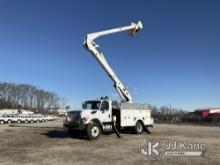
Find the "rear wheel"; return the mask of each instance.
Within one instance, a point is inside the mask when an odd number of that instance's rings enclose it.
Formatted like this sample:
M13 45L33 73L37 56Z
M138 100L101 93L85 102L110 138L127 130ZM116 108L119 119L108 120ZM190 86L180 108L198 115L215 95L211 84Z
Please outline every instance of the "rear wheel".
M18 120L17 123L21 123L21 120Z
M10 120L8 120L8 124L11 124L13 122Z
M28 120L25 120L25 123L28 123Z
M4 124L4 121L2 120L1 119L0 124Z
M142 122L138 121L135 126L134 129L135 134L141 134L143 131L143 126Z
M91 140L98 139L101 133L101 129L99 124L95 123L90 123L87 127L86 131L87 133L88 138Z

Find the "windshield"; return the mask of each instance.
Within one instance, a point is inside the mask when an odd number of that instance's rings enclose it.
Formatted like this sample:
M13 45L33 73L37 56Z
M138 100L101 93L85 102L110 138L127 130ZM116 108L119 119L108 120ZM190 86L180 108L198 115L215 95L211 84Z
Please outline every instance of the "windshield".
M85 101L87 102L83 103L82 108L85 109L94 109L98 110L100 106L100 103L102 102L98 101Z

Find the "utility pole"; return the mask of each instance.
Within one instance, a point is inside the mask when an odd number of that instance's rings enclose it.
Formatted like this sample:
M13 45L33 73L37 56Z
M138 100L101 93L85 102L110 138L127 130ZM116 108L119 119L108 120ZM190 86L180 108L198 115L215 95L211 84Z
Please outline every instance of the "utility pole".
M170 121L171 119L171 104L169 104L170 106Z

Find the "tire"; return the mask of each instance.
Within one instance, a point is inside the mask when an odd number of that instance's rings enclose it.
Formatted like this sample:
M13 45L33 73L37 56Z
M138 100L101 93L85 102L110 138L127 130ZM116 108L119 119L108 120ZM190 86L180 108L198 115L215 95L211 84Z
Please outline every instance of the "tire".
M13 122L10 120L8 120L8 124L11 124Z
M31 119L30 123L34 123L33 119L32 121Z
M39 123L39 120L35 121L38 123Z
M99 124L95 123L90 123L87 127L86 131L87 135L87 137L91 140L93 140L98 139L101 133L101 129Z
M21 120L18 120L17 123L21 123Z
M0 124L4 124L4 121L2 120L1 119Z
M142 122L138 121L137 122L134 128L134 133L137 134L141 134L142 133L144 128Z
M25 123L28 123L28 120L25 120Z

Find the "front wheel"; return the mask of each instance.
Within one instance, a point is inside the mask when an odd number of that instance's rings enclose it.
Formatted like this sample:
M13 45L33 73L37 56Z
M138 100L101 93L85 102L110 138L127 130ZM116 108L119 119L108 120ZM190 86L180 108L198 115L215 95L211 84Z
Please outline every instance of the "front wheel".
M143 131L143 124L139 121L138 121L135 126L134 129L135 134L141 134Z
M101 129L99 125L100 124L95 123L91 123L87 126L87 130L86 130L88 138L91 140L98 139L101 133Z

